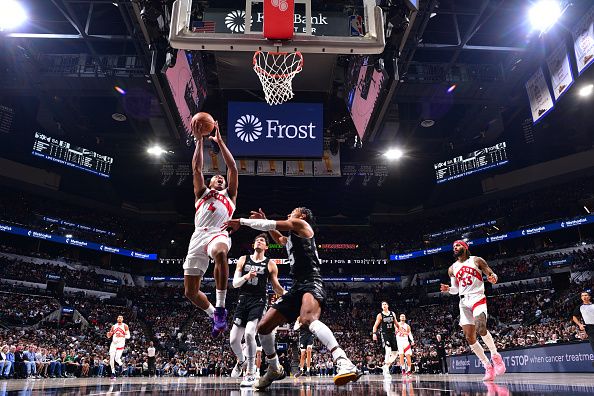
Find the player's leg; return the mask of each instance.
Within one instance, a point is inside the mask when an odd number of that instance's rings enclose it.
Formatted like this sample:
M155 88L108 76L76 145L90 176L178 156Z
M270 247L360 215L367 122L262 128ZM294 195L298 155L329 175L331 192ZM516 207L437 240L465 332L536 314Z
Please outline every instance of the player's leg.
M235 317L234 321L236 322L233 326L230 332L230 345L232 350L236 356L237 360L236 364L232 371L231 376L233 378L240 378L242 369L245 359L242 348L241 341L243 339L245 332L245 326L239 326L237 323L242 321Z
M248 386L250 387L254 385L256 381L255 370L256 372L256 362L257 346L256 339L257 327L259 320L258 318L250 320L246 325L245 330L246 356L246 360L247 364L246 374L243 381L241 382L240 386Z
M276 351L274 330L279 326L288 322L288 318L274 307L267 312L257 326L257 330L262 348L269 364L267 371L254 385L255 388L261 390L269 386L273 381L283 379L286 375L279 361L278 356ZM286 294L284 302L286 302L288 297ZM297 315L293 318L296 319Z
M297 377L304 375L304 370L306 355L306 350L304 349L304 345L301 345L301 341L299 342L300 352L299 371L300 372L296 374L296 378Z
M214 317L213 336L220 334L227 329L227 311L225 308L225 304L228 282L229 273L228 258L228 252L230 248L230 238L226 235L220 235L211 240L207 247L207 253L214 261L214 269L213 274L215 279L216 291L215 313Z
M119 366L123 366L123 363L121 359L123 352L124 348L122 347L116 349L115 357L115 361Z
M324 323L319 320L321 313L321 307L320 303L313 293L316 293L318 298L323 301L324 295L322 290L311 290L303 294L300 312L300 319L303 326L309 326L310 330L331 353L334 361L338 367L337 374L334 378L335 384L340 386L352 381L356 381L360 376L357 371L356 367L348 358L345 353L339 345L333 333Z
M109 361L111 372L111 378L114 379L115 377L116 372L115 369L115 364L116 348L114 344L111 344L109 352L109 357L110 357Z
M475 316L475 321L478 333L489 350L491 354L491 360L492 360L496 375L501 375L505 373L506 367L502 357L498 352L498 351L491 333L487 329L487 311L486 304L476 307L473 313Z
M383 374L386 378L390 375L389 372L389 368L390 364L389 360L391 356L392 352L391 346L387 343L384 343L384 364L382 368Z
M200 289L202 274L198 275L189 275L185 272L195 272L184 269L184 291L185 297L189 299L193 304L204 311L211 318L213 317L215 310L211 303L209 301L207 297ZM195 271L198 272L203 272L201 271Z
M306 358L307 374L308 376L311 375L311 368L312 350L312 345L307 345L306 350Z

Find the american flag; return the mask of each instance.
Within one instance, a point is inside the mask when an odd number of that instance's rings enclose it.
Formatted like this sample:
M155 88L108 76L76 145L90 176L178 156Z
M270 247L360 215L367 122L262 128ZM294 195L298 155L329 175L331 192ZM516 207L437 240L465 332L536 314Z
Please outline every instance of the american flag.
M212 21L194 21L193 24L192 32L199 33L215 33L216 22Z

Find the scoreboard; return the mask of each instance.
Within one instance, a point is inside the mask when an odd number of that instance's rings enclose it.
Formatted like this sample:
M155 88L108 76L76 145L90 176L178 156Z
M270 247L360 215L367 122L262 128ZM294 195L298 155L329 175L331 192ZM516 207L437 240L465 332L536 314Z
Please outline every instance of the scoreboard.
M507 164L508 160L505 141L493 146L474 151L463 156L458 156L446 161L434 164L436 176L436 180L438 184L473 174L482 171Z
M36 132L34 141L32 154L64 165L69 166L95 174L104 177L109 177L113 163L113 158L108 156L102 155L90 150L73 145L65 141L50 137L42 133Z

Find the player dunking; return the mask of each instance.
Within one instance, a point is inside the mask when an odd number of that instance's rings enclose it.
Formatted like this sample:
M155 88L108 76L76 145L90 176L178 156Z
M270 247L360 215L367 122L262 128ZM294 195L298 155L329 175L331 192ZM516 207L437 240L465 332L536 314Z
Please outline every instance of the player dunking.
M302 326L302 324L299 317L298 317L294 325L294 330L299 332L299 345L300 353L299 372L294 376L297 377L307 375L307 376L311 375L311 364L312 352L314 341L314 337L310 330L306 326ZM308 367L306 372L304 366Z
M497 276L488 265L485 260L480 257L470 255L468 244L464 241L458 240L453 243L454 256L458 260L447 270L451 280L451 285L441 284L440 288L441 292L447 292L460 295L460 324L471 349L481 361L486 370L484 378L485 381L492 381L496 375L502 375L506 370L502 357L498 352L494 341L487 328L487 307L484 287L483 274L487 275L488 281L494 284L499 280ZM477 340L476 335L477 331L491 352L492 365L486 356L483 348Z
M274 381L286 376L277 356L273 331L278 326L295 320L299 316L303 326L309 327L309 329L331 353L337 367L337 373L334 377L334 383L339 386L356 380L361 376L355 366L347 357L345 353L339 346L332 332L319 318L326 295L320 272L320 264L312 227L313 217L311 210L299 206L293 210L284 221L267 220L263 212L253 212L250 219L234 219L227 222L235 231L242 225L263 231L268 231L276 242L285 246L287 250L291 276L294 282L292 288L273 305L268 311L258 325L258 332L264 352L268 358L269 365L266 373L254 385L256 389L265 389ZM288 237L283 236L279 231L289 231Z
M254 240L254 254L247 256L242 256L238 261L233 281L233 286L240 289L240 294L233 321L233 326L230 333L230 342L232 350L236 354L238 361L230 376L237 379L241 374L244 364L247 360L247 367L246 374L240 386L253 386L256 380L255 373L255 364L257 347L256 338L256 332L258 321L262 318L267 306L267 287L269 279L276 294L283 295L285 291L278 281L278 269L276 263L265 256L265 252L268 248L268 238L266 234L258 234ZM242 351L241 340L245 333L246 357Z
M185 295L193 304L206 312L213 321L212 336L216 337L226 330L227 311L225 307L225 302L229 272L227 256L231 243L228 232L224 230L224 223L232 217L235 207L238 185L238 173L234 158L221 137L217 122L215 125L215 136L208 138L218 144L228 170L228 186L223 175L214 175L206 187L202 171L203 163L203 137L198 137L192 163L195 200L195 230L191 238L186 258L183 265L184 273L184 288ZM216 287L216 308L213 307L204 293L200 291L201 280L209 265L209 258L214 260L214 275ZM192 122L192 129L195 136L201 136L197 132L200 127L199 122L194 118Z
M396 333L397 322L395 313L389 310L389 304L385 301L381 302L382 311L376 316L376 320L373 327L373 340L378 341L377 333L380 328L380 340L381 344L384 348L385 354L384 365L382 368L384 377L390 377L390 366L396 359L397 355L396 348L397 348Z
M115 367L116 361L119 366L123 365L121 358L125 345L125 340L130 338L130 332L128 326L123 321L123 316L119 315L117 318L117 323L111 326L110 330L107 333L107 338L112 338L109 352L110 360L111 375L111 379L114 380L116 376Z
M406 322L406 318L405 314L401 314L399 318L398 327L396 335L396 338L398 346L398 351L400 362L400 366L402 370L402 376L412 377L412 351L411 346L414 346L414 338L412 333L411 328ZM407 362L407 370L404 369L404 359L405 355Z

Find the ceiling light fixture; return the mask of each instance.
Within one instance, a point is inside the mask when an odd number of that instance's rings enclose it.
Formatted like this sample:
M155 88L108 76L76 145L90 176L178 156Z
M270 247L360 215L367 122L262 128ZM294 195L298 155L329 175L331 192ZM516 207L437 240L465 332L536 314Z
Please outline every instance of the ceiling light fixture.
M529 18L533 28L543 33L547 31L555 24L562 14L562 9L558 1L550 0L541 0L529 9Z
M402 158L404 154L404 152L399 148L392 148L387 151L383 154L389 161L398 160Z
M578 91L579 96L584 97L591 95L594 90L594 84L591 84L584 86Z
M27 20L27 14L24 9L20 3L14 0L4 0L2 6L2 12L0 12L0 31L12 29L17 27L23 23Z

